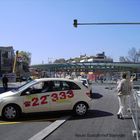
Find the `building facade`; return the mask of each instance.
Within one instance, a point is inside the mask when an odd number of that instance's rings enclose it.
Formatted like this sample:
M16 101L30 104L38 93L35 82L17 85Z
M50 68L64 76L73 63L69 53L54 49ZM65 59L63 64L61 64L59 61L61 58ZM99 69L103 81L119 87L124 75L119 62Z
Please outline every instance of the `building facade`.
M11 73L13 68L14 56L15 56L13 47L11 46L7 46L3 47L5 46L0 46L0 75L1 75L5 73Z

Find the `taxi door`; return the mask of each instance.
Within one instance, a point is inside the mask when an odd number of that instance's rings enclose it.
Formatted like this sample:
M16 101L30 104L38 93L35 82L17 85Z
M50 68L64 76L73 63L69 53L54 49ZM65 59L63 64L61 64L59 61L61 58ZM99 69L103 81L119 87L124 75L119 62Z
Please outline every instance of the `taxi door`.
M64 81L54 81L54 89L51 91L50 96L50 101L51 111L66 110L68 110L72 108L72 104L74 97L74 91L70 89L69 85Z
M44 83L40 82L30 87L21 93L21 95L23 99L23 112L39 112L50 111L50 92L43 92L42 85Z

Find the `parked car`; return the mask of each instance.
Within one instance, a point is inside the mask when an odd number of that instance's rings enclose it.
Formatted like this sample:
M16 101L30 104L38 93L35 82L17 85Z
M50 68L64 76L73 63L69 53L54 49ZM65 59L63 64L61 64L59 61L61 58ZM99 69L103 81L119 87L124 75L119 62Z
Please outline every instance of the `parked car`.
M69 110L73 110L75 114L80 115L80 116L85 115L90 107L91 101L89 90L80 82L68 79L56 78L42 78L40 79L36 79L28 82L23 85L17 89L0 94L0 116L4 119L8 120L12 120L17 119L20 115L22 113L43 112L50 111Z

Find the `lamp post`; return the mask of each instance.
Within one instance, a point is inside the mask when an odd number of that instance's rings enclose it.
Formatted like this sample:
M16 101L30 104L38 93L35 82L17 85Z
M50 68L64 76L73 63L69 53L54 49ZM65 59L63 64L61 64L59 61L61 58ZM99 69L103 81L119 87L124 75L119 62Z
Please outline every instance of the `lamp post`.
M78 26L79 25L140 25L140 22L109 22L105 23L107 22L101 23L78 23L78 21L79 20L75 19L73 21L73 25L76 29Z

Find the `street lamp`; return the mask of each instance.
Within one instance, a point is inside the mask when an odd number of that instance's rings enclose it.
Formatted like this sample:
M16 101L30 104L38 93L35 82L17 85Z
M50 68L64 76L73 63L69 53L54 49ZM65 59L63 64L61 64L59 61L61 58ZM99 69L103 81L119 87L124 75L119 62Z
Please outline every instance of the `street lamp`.
M75 19L73 21L73 25L76 29L78 25L140 25L140 22L115 22L101 23L78 23L78 21L79 20Z

